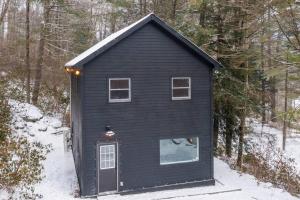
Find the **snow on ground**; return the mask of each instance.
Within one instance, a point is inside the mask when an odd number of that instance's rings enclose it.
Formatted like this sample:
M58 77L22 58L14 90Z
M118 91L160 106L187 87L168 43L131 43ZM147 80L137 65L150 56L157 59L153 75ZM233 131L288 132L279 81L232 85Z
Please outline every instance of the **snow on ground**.
M215 170L216 186L199 187L183 189L170 190L147 193L128 195L113 195L98 197L99 200L141 200L139 199L148 200L170 199L179 200L254 200L300 200L297 198L292 196L288 193L280 189L274 188L271 184L267 183L262 183L258 184L254 177L250 175L245 174L241 174L229 168L227 164L222 161L218 159L215 159Z
M9 101L13 108L13 117L14 127L19 134L27 134L30 139L39 141L45 144L51 144L53 149L47 156L47 158L44 162L45 169L43 173L45 177L42 182L36 185L36 192L43 195L43 200L75 200L74 196L74 192L77 188L74 164L71 152L64 152L63 135L58 133L66 131L66 129L57 118L47 116L43 116L41 112L37 109L28 104L20 104L16 101ZM295 200L299 199L280 189L272 187L271 183L258 183L253 176L245 174L241 174L234 170L230 169L226 163L220 160L215 158L215 169L216 186L198 187L182 189L161 191L137 194L125 195L111 195L98 197L98 199L105 200L154 200L163 199L186 200L254 200ZM288 151L298 158L298 163L300 158L299 151L296 147L300 145L300 138L288 138ZM23 119L30 117L25 115L33 115L39 119L34 122ZM273 134L280 134L280 131L268 127L267 132ZM253 124L254 128L254 132L260 133L259 124ZM0 190L0 200L2 195L5 192ZM26 109L32 110L27 113Z
M47 159L44 163L45 168L44 173L45 177L41 183L37 185L36 189L37 193L42 194L44 199L51 200L73 200L74 192L76 188L76 177L75 173L74 164L71 152L64 152L63 135L56 135L46 132L41 134L36 138L45 144L52 144L53 151L52 151L47 155Z

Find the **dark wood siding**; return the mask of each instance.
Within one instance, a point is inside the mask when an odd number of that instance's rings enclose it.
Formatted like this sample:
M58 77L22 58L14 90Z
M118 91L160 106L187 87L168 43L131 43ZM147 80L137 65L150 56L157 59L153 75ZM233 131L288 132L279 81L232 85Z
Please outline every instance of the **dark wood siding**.
M139 30L84 66L82 77L84 77L83 90L84 95L83 102L83 156L84 173L82 195L91 195L97 193L96 158L96 143L99 142L100 134L104 132L106 125L110 125L118 135L119 145L119 180L125 184L119 190L128 190L161 185L201 180L208 180L213 178L211 136L211 77L212 69L189 51L159 29L156 25L149 23ZM159 166L159 139L165 138L188 137L191 136L199 136L199 162ZM125 103L108 103L108 78L127 78L131 78L132 88L132 101ZM192 85L191 100L171 101L171 76L176 77L186 76L191 78Z
M80 186L83 187L82 180L82 175L83 177L82 170L82 122L81 118L82 114L81 109L81 103L82 91L81 93L82 84L81 77L79 77L72 75L71 77L70 75L71 83L71 123L72 145L72 149L75 165L77 175Z

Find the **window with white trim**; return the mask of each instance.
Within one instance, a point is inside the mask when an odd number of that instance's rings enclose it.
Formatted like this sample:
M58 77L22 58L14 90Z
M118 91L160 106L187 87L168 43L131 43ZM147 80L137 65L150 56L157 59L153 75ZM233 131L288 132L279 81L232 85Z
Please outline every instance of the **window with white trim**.
M172 100L182 100L191 99L191 78L189 77L172 77Z
M197 137L191 137L187 138L181 138L165 139L161 139L160 142L160 165L164 165L182 163L192 162L199 161L199 138Z
M131 100L131 79L129 78L109 78L109 102L130 102Z
M115 168L115 145L102 145L104 146L100 146L100 168L101 170L106 169L110 169Z

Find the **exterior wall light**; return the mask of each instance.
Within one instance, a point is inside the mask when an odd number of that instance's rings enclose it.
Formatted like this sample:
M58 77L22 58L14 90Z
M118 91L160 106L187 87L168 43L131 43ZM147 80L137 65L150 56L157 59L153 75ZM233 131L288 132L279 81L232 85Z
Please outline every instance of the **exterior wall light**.
M105 136L110 137L114 136L116 133L113 131L112 131L110 126L106 126L105 128L106 132L105 130Z
M79 76L80 75L80 71L78 70L76 70L75 73L76 76Z
M65 70L67 73L71 73L75 71L74 70L73 68L66 67Z
M74 68L66 67L65 70L66 72L72 74L72 73L77 76L79 76L81 74L80 70L75 68L74 70Z

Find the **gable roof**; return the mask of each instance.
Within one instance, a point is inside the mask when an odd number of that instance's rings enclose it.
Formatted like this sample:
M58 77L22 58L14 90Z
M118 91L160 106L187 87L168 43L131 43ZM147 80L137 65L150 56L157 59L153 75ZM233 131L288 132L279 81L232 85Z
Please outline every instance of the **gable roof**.
M193 51L202 58L204 59L214 67L218 68L222 66L221 64L210 56L200 48L165 23L154 14L152 12L146 16L132 24L112 34L96 44L74 58L65 64L66 67L77 67L81 68L83 65L104 52L111 47L123 39L127 37L142 27L146 24L150 22L154 22L169 34L170 34L182 43Z

